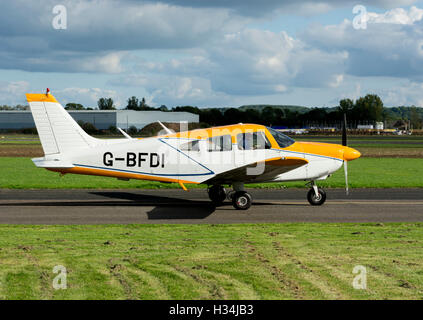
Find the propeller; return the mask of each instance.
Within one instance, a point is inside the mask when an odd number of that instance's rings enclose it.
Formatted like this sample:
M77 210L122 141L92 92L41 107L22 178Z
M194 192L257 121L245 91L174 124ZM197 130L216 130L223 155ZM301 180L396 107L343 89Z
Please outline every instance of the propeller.
M342 129L342 144L343 146L347 146L347 124L346 113L344 113ZM347 160L344 159L343 165L344 167L345 182L346 190L346 194L349 195L348 176L348 171Z

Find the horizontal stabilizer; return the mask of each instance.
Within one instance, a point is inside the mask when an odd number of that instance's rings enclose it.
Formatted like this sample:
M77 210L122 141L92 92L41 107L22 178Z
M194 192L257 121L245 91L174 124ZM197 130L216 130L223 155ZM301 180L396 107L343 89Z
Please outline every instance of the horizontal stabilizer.
M32 160L34 164L38 167L43 168L73 168L74 166L73 164L68 161L59 159L47 159L43 157L44 158L33 158Z

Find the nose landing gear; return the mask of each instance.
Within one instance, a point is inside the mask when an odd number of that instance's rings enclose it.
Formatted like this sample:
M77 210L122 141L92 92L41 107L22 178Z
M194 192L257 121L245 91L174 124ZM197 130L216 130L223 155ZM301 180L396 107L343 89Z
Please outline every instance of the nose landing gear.
M312 188L308 191L307 195L307 199L312 206L319 206L323 204L326 200L326 194L324 190L320 188L319 189L313 180L311 183Z

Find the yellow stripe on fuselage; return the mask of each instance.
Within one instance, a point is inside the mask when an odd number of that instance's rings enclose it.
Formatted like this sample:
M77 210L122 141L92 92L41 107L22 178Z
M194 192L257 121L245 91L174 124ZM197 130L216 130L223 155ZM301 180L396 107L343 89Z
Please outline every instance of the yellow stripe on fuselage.
M200 184L197 182L177 179L158 176L152 176L140 174L124 172L117 171L92 168L85 168L76 166L76 167L64 169L60 168L48 168L48 170L59 172L63 174L67 174L67 173L88 175L103 176L119 178L126 179L133 179L154 181L163 182L185 183L188 184Z

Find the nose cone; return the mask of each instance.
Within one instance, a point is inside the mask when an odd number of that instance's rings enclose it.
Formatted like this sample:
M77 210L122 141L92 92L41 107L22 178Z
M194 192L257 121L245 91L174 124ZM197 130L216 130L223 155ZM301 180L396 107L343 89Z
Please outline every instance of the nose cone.
M361 153L355 149L347 147L344 147L343 159L347 161L350 161L359 158L361 155Z

